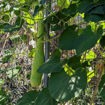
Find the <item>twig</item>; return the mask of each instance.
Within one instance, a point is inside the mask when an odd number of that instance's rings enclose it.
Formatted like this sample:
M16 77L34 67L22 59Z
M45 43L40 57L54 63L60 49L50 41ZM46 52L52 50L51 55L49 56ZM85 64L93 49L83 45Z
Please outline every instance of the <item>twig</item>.
M104 65L103 63L100 69L101 69L101 73L100 71L99 77L97 82L96 87L94 91L93 95L90 102L90 105L92 105L93 102L97 92L99 84L101 80L101 78L103 74L104 69Z
M7 41L6 39L5 42L4 41L3 46L0 53L0 57L2 55L2 51L3 51L7 42ZM6 37L7 40L8 38L9 36L9 32Z

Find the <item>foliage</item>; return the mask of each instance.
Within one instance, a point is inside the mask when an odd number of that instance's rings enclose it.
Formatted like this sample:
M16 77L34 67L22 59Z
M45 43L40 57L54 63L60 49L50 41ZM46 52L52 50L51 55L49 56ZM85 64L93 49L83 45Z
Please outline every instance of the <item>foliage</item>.
M43 90L38 92L36 91L30 91L25 94L22 98L22 99L19 100L16 105L24 105L22 104L31 105L41 105L41 104L45 105L49 105L49 104L53 105L57 105L57 103L50 95L47 89L43 89ZM27 103L26 101L27 99Z
M93 73L93 69L91 63L93 61L98 57L92 50L93 47L100 44L104 51L105 46L105 42L104 29L105 25L103 24L105 19L105 0L69 0L71 1L65 0L55 0L55 10L48 8L51 4L51 2L47 2L47 0L15 0L17 1L9 0L1 0L0 3L1 4L0 9L1 13L0 14L1 23L0 21L0 33L7 33L11 34L10 39L12 42L14 44L21 42L28 42L28 37L26 34L26 30L29 29L33 30L32 35L34 33L33 38L37 43L35 55L35 61L32 66L35 70L31 78L31 84L37 83L34 85L35 87L38 82L38 86L41 82L41 78L42 74L49 74L48 87L40 91L32 90L26 93L22 98L18 100L17 105L24 105L22 104L31 105L56 105L59 103L63 103L73 99L74 98L80 97L81 94L85 92L87 88L89 83L93 77L103 77L99 82L99 86L97 85L96 89L98 88L100 96L105 100L104 90L105 92L104 79L105 77L104 72L100 73L100 72L104 67L104 60L103 53L98 46L99 51L101 56L101 60L96 64L95 69L97 73ZM56 48L52 51L49 59L43 64L44 58L43 49L42 47L44 42L50 42L55 39L58 40ZM17 75L20 69L22 68L18 67L13 69L6 72L9 78L11 78L11 73L13 73L13 76ZM9 54L0 59L3 64L8 63L14 55ZM49 24L51 27L50 34L54 33L53 38L46 38L48 33L46 28ZM74 55L75 56L71 57L67 54L62 58L64 51L68 52L70 51L74 51ZM24 27L25 29L25 35L14 35L17 31L17 33ZM38 22L38 35L35 26ZM45 16L45 11L49 12L49 15ZM79 20L76 19L79 18L82 20L79 22L74 22ZM38 49L38 46L41 46L42 50ZM33 36L29 35L30 39ZM38 14L43 13L42 16ZM85 26L81 26L84 24L85 22ZM14 21L11 19L15 18ZM42 59L41 64L39 63ZM43 32L45 28L45 33ZM41 22L45 24L41 24ZM34 52L30 52L30 54ZM92 70L89 69L92 68Z
M8 103L8 95L7 97L6 92L1 89L0 90L0 105L3 105Z

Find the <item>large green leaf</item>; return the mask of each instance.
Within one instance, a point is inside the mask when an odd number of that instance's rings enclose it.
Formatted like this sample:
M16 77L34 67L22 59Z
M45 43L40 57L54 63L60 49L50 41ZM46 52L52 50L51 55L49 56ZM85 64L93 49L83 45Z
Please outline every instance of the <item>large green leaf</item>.
M53 53L50 59L39 68L38 71L40 73L46 73L59 72L63 69L62 66L65 62L66 61L60 62L61 53L57 48Z
M57 103L50 95L48 89L43 89L43 90L39 92L33 91L35 90L27 92L24 96L23 94L23 97L20 99L18 101L16 105L57 105Z
M95 5L94 5L90 8L88 10L85 15L85 20L88 21L98 22L105 19L105 18L104 14L105 16L104 6L99 4Z
M96 44L98 40L101 36L103 32L102 27L99 27L97 30L97 32L92 32L91 28L92 27L88 26L87 27L83 32L77 39L76 41L75 39L74 45L77 52L77 54L79 54L91 48Z
M85 13L85 17L84 17L86 21L89 21L98 22L105 19L105 15L104 17L105 13L104 9L105 7L105 1L101 0L103 1L99 0L100 1L96 2L93 0L80 0L80 5L79 3L78 11L82 13Z
M95 14L104 15L105 13L103 7L104 6L99 6L91 10L90 11L91 14Z
M104 20L104 17L99 15L91 14L86 14L85 17L85 21L90 22L88 21L97 22Z
M48 89L43 89L39 94L34 105L57 105L57 102L51 97L49 92Z
M96 32L94 32L92 31L90 26L87 26L79 36L78 33L74 31L74 25L72 28L71 26L67 28L61 35L59 39L59 48L61 48L63 50L69 50L76 49L77 54L80 54L87 50L91 48L96 44L98 40L101 36L103 32L102 27L99 27Z
M16 105L36 105L34 104L37 97L39 93L35 91L30 91L26 93L25 93L22 98L19 99Z
M52 74L49 80L49 86L48 86L51 96L57 100L58 101L62 102L66 102L72 98L75 97L79 96L82 91L84 91L85 87L86 89L87 79L86 72L85 70L81 68L77 73L75 71L75 74L71 75L71 76L65 73L67 72L63 71L56 73L52 73Z
M61 35L59 39L59 48L63 49L64 50L69 50L74 49L73 43L76 39L78 37L78 33L73 30L77 27L75 26L69 26L68 29L67 27L65 31L64 29L64 31Z
M62 70L63 70L62 65L62 63L54 61L50 61L46 63L41 66L38 70L39 73L46 73L59 72Z
M93 5L93 0L80 0L79 7L78 5L78 10L80 13L84 13L88 11Z
M104 74L101 79L98 89L99 91L100 96L101 95L104 100L105 100L105 74Z

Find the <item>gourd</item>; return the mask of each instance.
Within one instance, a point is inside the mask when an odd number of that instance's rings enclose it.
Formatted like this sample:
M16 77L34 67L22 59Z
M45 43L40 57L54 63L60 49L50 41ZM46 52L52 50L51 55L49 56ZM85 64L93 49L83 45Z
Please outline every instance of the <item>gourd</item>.
M43 36L40 37L41 34L42 35L44 31L44 25L42 20L40 20L42 19L38 20L38 30L37 37L38 37L40 38L37 38L36 44L35 55L33 59L32 66L31 76L30 80L32 88L33 87L38 87L41 83L42 74L38 73L37 71L39 68L44 62L44 44L42 43L43 39Z

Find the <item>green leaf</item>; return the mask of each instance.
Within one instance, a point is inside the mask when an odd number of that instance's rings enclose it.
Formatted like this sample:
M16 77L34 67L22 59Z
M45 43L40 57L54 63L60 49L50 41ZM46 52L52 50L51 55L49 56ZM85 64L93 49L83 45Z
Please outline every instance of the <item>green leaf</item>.
M100 6L98 3L97 5L93 5L93 7L90 8L90 9L86 12L86 14L85 14L85 19L86 21L93 21L93 22L98 22L105 19L105 16L104 15L105 15L104 7L103 6ZM98 5L99 5L99 6Z
M15 23L16 26L20 26L21 27L23 20L20 16L18 16Z
M91 48L95 45L102 34L103 30L102 32L102 27L99 27L96 33L92 32L91 27L88 26L80 36L81 37L78 37L76 41L75 44L77 52L77 54L79 54ZM78 43L78 46L76 46L76 42Z
M27 4L21 7L20 8L19 10L21 11L28 12L30 8L30 5L26 3Z
M39 73L48 73L59 72L63 70L62 65L60 62L52 61L50 61L46 63L41 66L38 70Z
M10 18L9 15L4 15L2 18L3 21L8 22Z
M39 94L34 104L35 105L57 105L57 102L51 97L49 92L47 88L45 89L43 89Z
M14 25L11 25L7 23L0 24L0 30L4 30L4 32L8 32L19 31L22 26L24 22L24 19L23 19L19 17L16 19L16 21Z
M54 51L52 55L48 61L41 66L38 70L39 73L46 73L59 72L62 70L63 70L62 65L66 62L64 61L60 62L61 52L57 49L55 50Z
M61 35L59 39L59 48L61 48L63 50L69 50L76 49L77 54L80 54L87 50L91 48L96 44L98 40L101 36L103 32L101 25L97 30L97 32L94 32L92 31L90 26L87 26L79 36L78 33L73 30L76 28L72 28L75 26L71 26L67 28Z
M21 40L25 42L29 41L28 40L28 36L24 34L22 35L20 35Z
M85 17L84 17L86 21L89 21L98 22L102 20L105 20L105 15L104 17L105 13L104 8L105 8L105 4L100 2L100 1L96 3L91 3L86 7L85 8L87 9L83 12L85 13ZM87 2L86 6L88 4ZM87 1L88 0L86 0L86 1Z
M51 14L48 16L47 17L44 21L44 23L49 23L54 24L59 22L60 20L57 15L58 12L54 12L56 13Z
M76 32L73 30L77 27L75 26L70 26L66 28L59 38L59 46L58 44L59 48L61 48L63 50L70 50L74 49L73 43L76 39L78 36L77 32Z
M18 65L17 64L16 69L21 70L22 68L22 67Z
M77 73L75 71L75 74L71 76L65 73L65 71L60 72L56 73L52 73L52 74L49 80L49 86L48 86L51 96L58 101L62 102L66 102L72 98L75 97L79 96L81 92L85 90L87 83L87 79L86 72L85 70L81 68Z
M8 62L12 56L13 55L7 55L2 58L2 62L3 64Z
M2 2L2 6L1 4L0 9L3 8L5 8L7 6L6 2Z
M7 72L6 70L6 74L8 78L11 78L19 74L19 69L11 68L9 68Z
M24 95L23 96L21 99L19 99L16 105L57 105L57 103L50 95L48 89L43 89L42 91L36 92L38 91L33 91L33 90L28 92Z
M8 104L8 100L9 98L7 94L6 96L6 92L2 89L0 89L0 105L7 105Z
M71 16L72 17L76 15L77 11L77 5L76 4L72 4L67 8L62 9L62 13L66 15L67 16Z
M92 10L92 11L88 12L92 14L103 15L105 14L103 7L104 6L99 6L97 7L93 9Z
M48 16L47 17L44 21L45 23L56 24L61 21L63 20L64 21L68 21L71 17L75 16L75 15L77 11L76 6L77 8L76 4L73 4L71 5L67 8L65 8L56 12L53 13Z
M80 36L81 37L76 38L78 39L76 40L74 45L76 49L78 55L79 54L80 54L85 51L91 48L96 44L98 40L101 36L103 32L102 27L100 27L98 28L96 34L94 31L93 33L90 26L87 26L87 27ZM77 43L76 44L76 42L77 42Z
M102 36L100 40L100 44L104 49L105 45L105 36Z
M63 8L67 8L70 4L70 1L66 0L57 0L57 5Z
M90 21L94 22L98 22L104 19L102 18L104 17L92 14L86 14L85 17L85 21L89 22Z
M21 12L19 11L21 10L15 10L14 13L18 16L19 16Z
M78 7L78 12L83 13L87 12L93 5L93 0L80 0L80 3Z
M28 38L27 35L23 35L25 34L21 35L17 35L10 37L11 40L13 44L16 44L22 42L27 42Z
M31 91L30 91L24 94L22 98L19 99L16 105L35 105L35 101L39 93L33 90Z
M25 3L25 0L18 0L18 2L23 3Z
M37 0L25 0L25 4L26 3L30 5L33 3L35 2L33 1L39 1Z
M82 67L82 64L80 62L81 57L76 55L72 57L68 60L68 64L71 68L72 66L72 69L76 70L78 68Z
M50 59L52 60L57 59L57 61L60 61L61 53L62 52L58 49L55 49L53 52L52 57Z
M98 89L99 91L100 96L101 95L104 100L105 100L105 74L104 74L101 79Z

